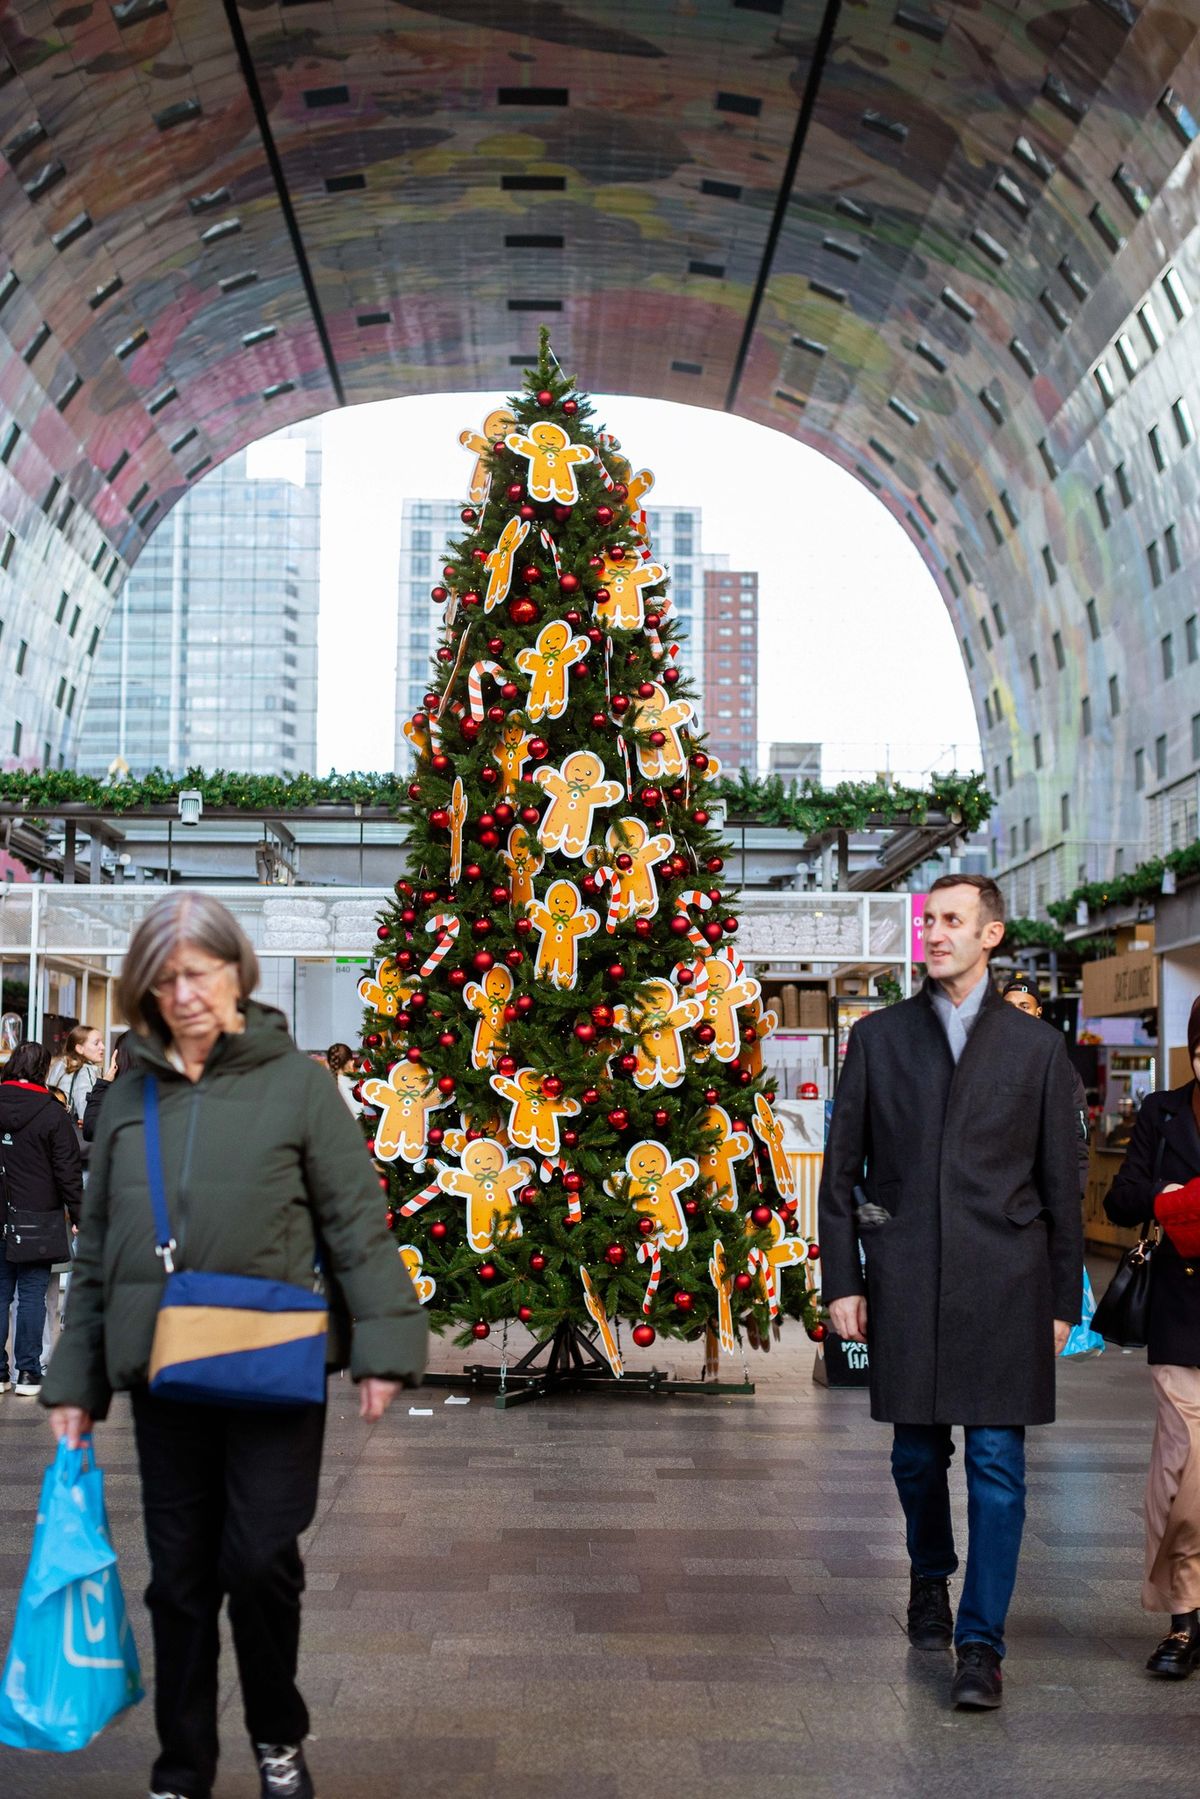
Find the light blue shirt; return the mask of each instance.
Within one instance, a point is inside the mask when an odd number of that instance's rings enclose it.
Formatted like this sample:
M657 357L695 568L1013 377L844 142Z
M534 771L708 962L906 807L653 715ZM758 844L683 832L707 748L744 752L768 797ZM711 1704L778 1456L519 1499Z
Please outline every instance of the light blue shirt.
M937 981L931 983L934 1010L944 1028L953 1060L957 1065L984 1001L990 977L986 972L965 999L956 1007Z

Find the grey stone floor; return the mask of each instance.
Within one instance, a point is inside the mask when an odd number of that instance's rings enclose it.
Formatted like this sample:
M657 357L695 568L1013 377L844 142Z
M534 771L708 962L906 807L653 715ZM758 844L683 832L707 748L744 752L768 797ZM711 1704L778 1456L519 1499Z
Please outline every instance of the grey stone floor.
M870 1422L863 1393L830 1393L811 1384L812 1347L799 1339L755 1362L756 1399L570 1398L498 1414L485 1397L454 1407L440 1388L409 1396L371 1430L354 1418L351 1389L335 1383L321 1509L306 1550L309 1573L302 1679L315 1719L311 1758L322 1799L729 1799L877 1795L1172 1795L1195 1789L1200 1742L1200 1677L1182 1687L1156 1683L1141 1668L1159 1625L1138 1609L1141 1480L1151 1434L1151 1399L1143 1356L1115 1353L1061 1370L1059 1425L1031 1433L1029 1521L1000 1714L958 1715L947 1710L950 1658L911 1653L900 1630L907 1585L902 1536L887 1466L888 1430ZM132 1799L145 1794L153 1731L147 1702L77 1757L40 1757L0 1749L3 1799ZM8 1525L0 1561L0 1635L6 1642L48 1441L38 1408L9 1396L0 1400L0 1488ZM128 1419L122 1405L98 1436L126 1591L145 1660L150 1637L139 1595L146 1576ZM256 1794L227 1651L221 1799ZM459 1366L460 1353L439 1345L437 1366ZM688 1354L659 1359L691 1373Z

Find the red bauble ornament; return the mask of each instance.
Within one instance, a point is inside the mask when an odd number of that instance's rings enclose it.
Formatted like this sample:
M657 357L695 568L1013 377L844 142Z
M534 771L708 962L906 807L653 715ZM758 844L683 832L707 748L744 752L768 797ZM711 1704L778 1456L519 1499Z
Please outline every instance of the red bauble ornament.
M526 1305L520 1305L517 1310L517 1316L519 1321L526 1324L532 1319L533 1315L532 1309Z
M442 773L448 771L451 766L449 757L443 751L438 751L431 756L431 767L435 773Z
M624 980L626 973L624 965L617 963L613 963L606 969L606 977L612 984L617 984Z
M539 737L531 738L526 746L530 758L536 761L542 761L549 753L549 744L543 739Z
M680 1311L689 1312L694 1308L695 1300L691 1292L681 1291L674 1295L674 1304Z
M488 917L482 916L475 919L472 923L472 931L475 936L480 937L488 935L492 928L492 920Z
M595 1026L587 1021L579 1021L574 1027L574 1033L578 1041L588 1046L595 1040L596 1034Z
M669 1125L671 1121L671 1115L666 1109L657 1109L653 1115L653 1122L657 1130L665 1130Z
M536 397L539 405L544 408L550 407L553 403L553 394L548 390L539 390Z
M439 604L445 603L449 596L447 588L439 584L431 588L431 598L434 603Z
M649 919L643 917L636 920L634 926L635 935L642 939L648 939L652 932L653 926Z
M807 1251L808 1258L811 1260L816 1260L820 1258L820 1246L815 1242L810 1242Z
M412 966L415 959L412 953L406 949L398 953L395 958L396 964L404 970Z
M415 801L419 799L421 795L421 787L419 782L413 782L408 787L407 792L409 799Z
M504 1075L510 1076L516 1073L517 1065L516 1058L508 1053L500 1057L497 1064L498 1071Z
M606 505L601 505L596 510L595 517L597 522L602 526L606 526L610 524L614 516L613 509Z
M456 1033L450 1030L445 1030L439 1034L437 1041L439 1045L444 1048L449 1048L454 1046L458 1040Z
M521 1188L519 1196L520 1202L526 1205L530 1205L535 1203L538 1197L538 1190L535 1184L529 1184Z
M444 1140L444 1132L441 1127L435 1125L428 1130L427 1137L427 1141L431 1146L436 1147Z
M575 416L579 409L578 403L575 399L570 398L563 400L562 407L562 411L569 416Z
M590 644L598 647L603 640L603 632L596 627L592 627L587 630L585 634Z
M562 1133L561 1141L565 1148L573 1148L577 1146L579 1139L578 1132L573 1129L565 1129Z
M512 482L507 489L507 497L512 501L517 501L521 499L524 490L521 482Z
M819 1343L825 1341L828 1333L826 1325L822 1323L818 1323L806 1331L811 1341Z
M490 890L490 897L493 904L500 905L506 903L510 897L510 891L507 886L497 885Z
M703 1093L703 1097L707 1105L715 1105L719 1099L718 1091L714 1088L705 1088Z
M729 916L722 920L722 928L725 934L730 935L736 934L739 928L739 922L736 917Z
M381 941L387 941L390 935L390 927L387 925L380 925L377 929L377 938Z
M540 616L540 609L534 601L526 595L509 601L507 607L508 614L514 623L524 626L535 622Z
M628 1052L617 1058L616 1066L622 1074L631 1075L637 1070L637 1058L635 1054Z
M604 567L603 558L596 555L591 555L588 560L588 566L594 570L598 570Z
M560 588L562 592L569 594L575 593L579 587L579 581L577 576L568 571L561 576L560 583Z
M599 884L594 874L590 873L581 878L580 885L580 891L589 896L593 896L599 891Z
M447 1075L440 1077L437 1083L438 1091L444 1095L448 1096L453 1094L455 1090L455 1082L454 1077Z
M365 1045L369 1048L378 1048L381 1044L382 1040L380 1035L376 1033L370 1033L364 1039Z
M604 730L608 727L609 721L606 714L602 712L596 712L591 717L591 725L593 730L600 731Z
M753 1208L750 1214L751 1219L755 1226L761 1229L766 1227L771 1223L772 1211L770 1207L763 1205L758 1205Z
M678 936L686 935L691 927L689 919L685 915L677 913L669 921L669 931Z
M448 1227L444 1222L439 1220L432 1223L430 1227L430 1235L433 1240L439 1242L444 1241L448 1234Z
M721 924L717 921L711 919L701 927L702 933L709 942L715 944L720 941L723 933Z
M583 1189L583 1176L576 1171L570 1170L563 1175L563 1187L567 1192L577 1193Z
M473 742L479 735L481 728L480 722L471 717L460 720L460 731L463 738L468 742Z
M540 813L537 807L532 805L526 805L521 810L519 815L522 822L528 826L533 826L538 824L540 820Z
M694 823L699 827L705 826L709 821L709 813L701 807L693 812L692 817Z
M430 825L437 829L445 829L449 827L450 821L450 815L446 809L440 807L434 809L430 814Z
M523 994L518 997L516 1004L518 1012L522 1017L526 1016L532 1011L534 1004L533 998L527 994Z
M580 1224L581 1220L569 1212L561 1220L562 1227L569 1231L573 1230Z
M460 513L460 517L463 523L468 524L474 524L477 519L477 514L474 508L470 507L464 507Z
M648 1236L654 1233L656 1229L655 1221L651 1217L643 1216L638 1219L636 1228L641 1236Z
M455 989L460 989L465 985L467 978L466 971L461 968L453 968L447 976L448 984Z
M527 917L523 916L515 920L514 929L518 935L527 936L531 933L534 927L532 921Z
M480 1320L472 1326L472 1333L475 1339L480 1340L486 1339L490 1334L490 1326L485 1320Z
M639 1347L648 1347L655 1341L656 1335L654 1328L647 1323L640 1323L634 1327L631 1334L634 1343Z
M493 849L499 846L499 835L493 828L488 827L478 830L478 840L483 847Z
M637 688L638 697L645 699L653 697L653 684L649 682L641 682Z
M480 949L474 953L471 959L472 965L478 972L485 973L494 965L494 956L487 949Z
M610 1111L607 1115L607 1121L614 1130L622 1131L628 1127L630 1120L630 1115L627 1109L619 1107Z
M464 607L476 607L480 605L481 601L481 596L478 591L472 589L463 593L461 597L461 602Z
M581 1100L584 1105L593 1105L599 1100L599 1095L598 1090L594 1087L587 1087L581 1095Z
M695 1035L698 1042L704 1045L710 1044L715 1040L716 1032L714 1027L707 1023L700 1023L695 1030Z
M662 746L666 741L665 733L661 731L653 731L650 736L650 741L651 745L657 748Z
M622 694L616 694L611 701L611 710L620 717L627 712L631 704L630 698Z
M673 686L678 683L680 676L680 670L673 666L663 671L661 678L665 686Z
M527 521L531 521L536 515L536 508L528 502L523 502L517 510L521 519ZM526 569L524 577L529 578L529 573Z
M530 1258L530 1268L536 1273L543 1272L547 1264L547 1259L545 1255L539 1252L535 1252Z
M620 1267L626 1261L626 1251L622 1245L613 1243L607 1247L605 1253L605 1259L612 1267Z
M495 1279L497 1274L497 1270L495 1266L489 1262L482 1263L477 1271L480 1280L489 1283Z
M592 1007L590 1013L593 1024L599 1029L606 1029L611 1027L614 1021L613 1008L605 1003L598 1003Z
M542 1090L547 1097L552 1098L559 1097L563 1091L563 1081L556 1075L550 1074L543 1077L541 1084Z
M572 514L573 508L565 505L557 505L553 508L555 521L561 524L568 521Z
M718 856L713 856L708 859L705 866L707 871L711 874L718 874L724 869L724 861L722 857Z
M657 811L662 803L662 795L660 789L653 787L642 788L639 798L640 802L644 809L651 811Z
M753 1284L753 1277L749 1274L745 1272L740 1272L734 1276L733 1284L735 1289L743 1292L749 1290Z
M497 823L504 825L510 823L514 816L513 808L508 802L503 801L494 808L494 816Z
M617 563L621 562L625 559L626 551L623 545L618 544L612 547L609 553L611 560Z
M466 879L472 881L479 880L482 876L482 867L477 863L471 862L466 864L463 870L463 874Z
M542 571L537 565L530 564L522 568L520 576L523 583L531 586L541 579ZM533 509L529 508L532 516Z
M449 646L443 645L438 648L436 655L437 660L443 663L448 663L453 661L454 657L454 652Z

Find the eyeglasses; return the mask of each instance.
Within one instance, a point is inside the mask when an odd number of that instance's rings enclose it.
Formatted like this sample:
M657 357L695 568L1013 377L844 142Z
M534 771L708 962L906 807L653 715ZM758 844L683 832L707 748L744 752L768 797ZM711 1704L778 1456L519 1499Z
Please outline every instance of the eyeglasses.
M149 990L153 997L159 999L173 994L181 983L200 991L208 990L232 964L220 963L204 969L184 969L163 978L152 984Z

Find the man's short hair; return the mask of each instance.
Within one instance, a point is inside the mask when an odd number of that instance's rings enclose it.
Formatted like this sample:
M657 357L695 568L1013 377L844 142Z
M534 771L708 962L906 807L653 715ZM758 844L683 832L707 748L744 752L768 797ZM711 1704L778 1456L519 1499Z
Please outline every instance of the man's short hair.
M937 878L928 890L929 894L945 888L965 886L975 889L979 895L980 921L985 925L991 922L1006 922L1006 908L1003 894L997 883L990 877L983 875L950 873Z

